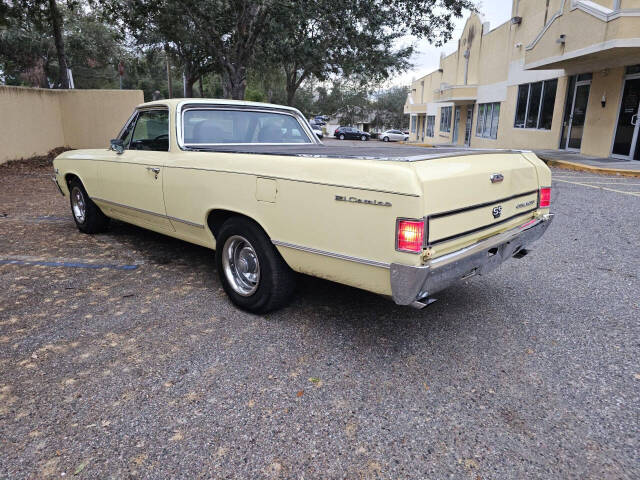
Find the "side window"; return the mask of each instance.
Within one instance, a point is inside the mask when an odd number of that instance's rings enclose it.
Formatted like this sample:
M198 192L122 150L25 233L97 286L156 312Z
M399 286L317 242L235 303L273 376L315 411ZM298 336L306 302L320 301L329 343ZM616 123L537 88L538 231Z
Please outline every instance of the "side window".
M129 147L129 149L136 150L164 151L168 151L169 147L168 122L168 110L150 110L140 112L137 119Z
M131 119L122 132L119 138L123 141L124 148L129 148L129 144L138 115L136 113Z

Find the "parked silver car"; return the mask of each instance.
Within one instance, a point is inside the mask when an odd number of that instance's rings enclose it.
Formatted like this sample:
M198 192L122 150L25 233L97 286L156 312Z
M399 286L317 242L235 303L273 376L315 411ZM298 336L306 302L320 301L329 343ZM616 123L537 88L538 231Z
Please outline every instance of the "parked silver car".
M386 142L393 141L404 141L408 140L408 135L404 134L403 132L399 130L392 129L386 131L379 134L378 138L382 141Z

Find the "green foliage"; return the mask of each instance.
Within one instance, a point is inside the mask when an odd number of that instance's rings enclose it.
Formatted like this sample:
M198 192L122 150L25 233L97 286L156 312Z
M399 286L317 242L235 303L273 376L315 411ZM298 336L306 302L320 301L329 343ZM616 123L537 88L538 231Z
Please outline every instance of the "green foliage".
M263 102L266 100L266 96L264 92L262 90L256 89L249 87L248 86L245 92L245 100L250 101L259 102Z

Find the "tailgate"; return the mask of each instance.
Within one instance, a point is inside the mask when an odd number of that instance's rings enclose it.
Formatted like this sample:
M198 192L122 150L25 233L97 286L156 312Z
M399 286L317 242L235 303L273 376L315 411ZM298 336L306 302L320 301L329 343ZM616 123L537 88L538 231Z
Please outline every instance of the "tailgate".
M461 237L479 238L496 230L500 225L509 226L521 219L523 223L537 209L539 183L535 166L519 153L497 153L491 153L434 159L414 163L424 194L424 214L428 221L427 238L427 245L438 245ZM501 175L503 179L499 181L492 181L493 175Z

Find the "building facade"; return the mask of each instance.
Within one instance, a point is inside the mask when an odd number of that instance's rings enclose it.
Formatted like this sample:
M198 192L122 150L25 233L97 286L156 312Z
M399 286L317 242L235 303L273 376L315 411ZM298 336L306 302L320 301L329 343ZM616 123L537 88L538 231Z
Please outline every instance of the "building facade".
M456 52L441 58L439 69L412 82L404 113L410 115L410 141L434 145L443 144L465 145L476 148L563 149L578 151L586 155L640 160L640 0L512 0L512 19L492 30L474 13L468 18Z

